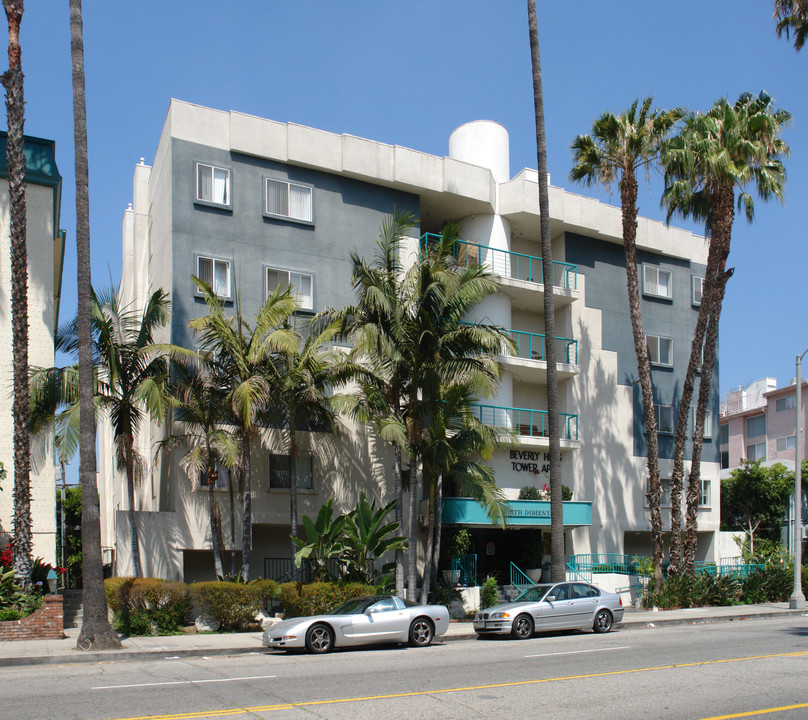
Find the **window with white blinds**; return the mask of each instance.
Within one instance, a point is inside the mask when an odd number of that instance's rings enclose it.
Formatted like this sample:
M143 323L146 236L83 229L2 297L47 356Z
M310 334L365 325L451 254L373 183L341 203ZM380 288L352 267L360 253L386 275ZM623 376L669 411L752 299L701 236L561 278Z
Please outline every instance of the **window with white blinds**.
M266 273L266 292L267 296L280 287L282 288L291 287L294 294L297 296L300 303L300 308L304 310L313 310L313 279L311 275L292 271L273 268L267 268Z
M305 222L313 222L313 195L311 187L294 183L276 180L267 178L265 192L265 214L284 217Z
M220 298L230 298L231 294L230 279L230 261L200 256L197 259L196 275L199 279L211 286L215 294Z
M195 201L230 207L230 173L228 169L201 163L196 163L196 186Z
M666 298L672 298L672 274L670 271L661 269L654 266L645 265L643 276L643 290L645 294Z

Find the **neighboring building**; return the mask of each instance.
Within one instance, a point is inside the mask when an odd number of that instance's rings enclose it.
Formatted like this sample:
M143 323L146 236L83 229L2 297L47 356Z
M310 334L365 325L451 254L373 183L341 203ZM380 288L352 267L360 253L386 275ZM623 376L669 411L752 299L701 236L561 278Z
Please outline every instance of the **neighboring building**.
M767 377L729 392L726 402L722 403L720 422L720 443L722 476L727 475L730 470L741 465L742 460L763 460L769 463L782 462L793 471L795 455L797 418L795 378L788 386L776 388L776 379ZM802 427L805 428L808 385L803 381L801 393L801 409ZM800 456L804 459L808 456L808 441L803 432Z
M24 143L26 162L26 183L29 322L29 363L33 366L50 367L54 366L54 336L58 324L65 237L64 231L59 229L61 193L61 178L55 161L55 145L53 141L26 136ZM13 531L13 501L14 469L12 404L13 370L11 315L10 228L10 205L6 159L6 132L0 134L0 398L0 459L8 473L0 494L0 544L4 544ZM32 553L56 564L56 507L53 433L43 432L31 439L31 476Z
M493 527L471 499L446 498L443 521L469 526L481 573L498 570L505 578L509 560L519 561L520 528L549 529L549 502L516 501L520 487L548 482L543 294L540 254L537 171L526 169L511 177L507 131L489 121L467 123L451 133L448 157L438 157L401 147L172 100L152 167L141 162L135 169L132 207L124 213L122 297L140 307L157 286L171 291L174 317L165 339L187 346L194 344L188 321L207 312L190 278L194 273L210 279L219 293L231 303L239 293L244 313L250 318L277 282L292 283L308 312L352 303L350 250L371 259L382 220L396 210L410 210L420 223L407 248L409 262L416 256L420 234L439 231L448 219L459 223L463 234L459 252L482 262L498 276L501 291L482 302L471 320L484 318L510 329L519 347L517 356L502 358L503 377L497 398L482 401L479 412L485 421L518 429L518 445L491 460L499 485L513 501L508 531ZM619 209L555 187L550 188L559 379L563 483L574 491L564 515L568 553L650 553L644 426L628 307ZM640 217L638 241L644 320L653 363L652 376L659 406L661 473L668 478L672 470L673 426L696 318L706 257L704 238ZM205 492L179 469L175 458L163 458L154 464L138 488L136 505L145 574L190 580L213 575ZM392 496L392 452L368 428L345 421L345 431L335 438L309 433L298 512L312 516L331 497L338 513L352 508L361 489L384 501ZM256 448L252 460L255 573L274 576L289 556L288 477L281 451ZM130 572L125 481L115 470L108 427L99 440L104 545L115 545L117 574ZM699 512L699 559L715 559L719 520L718 449L708 426L702 460L703 502ZM141 434L139 449L148 459L164 429L151 427ZM230 547L226 491L220 492L225 543ZM717 367L711 409L718 413Z

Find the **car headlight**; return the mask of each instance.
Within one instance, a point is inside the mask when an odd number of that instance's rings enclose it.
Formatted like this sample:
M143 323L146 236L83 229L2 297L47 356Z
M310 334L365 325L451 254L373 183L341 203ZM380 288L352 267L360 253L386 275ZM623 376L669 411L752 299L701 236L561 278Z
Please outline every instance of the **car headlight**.
M492 619L503 619L511 617L509 616L511 615L507 612L502 611L498 612L490 613L489 618Z

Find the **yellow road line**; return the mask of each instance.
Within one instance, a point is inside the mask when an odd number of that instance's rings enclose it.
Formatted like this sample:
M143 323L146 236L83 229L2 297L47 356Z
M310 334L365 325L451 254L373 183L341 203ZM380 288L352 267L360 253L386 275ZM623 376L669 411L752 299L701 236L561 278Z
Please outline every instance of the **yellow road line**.
M730 720L736 718L740 718L773 713L791 710L808 708L808 702L799 704L763 709L755 711L749 711L733 714L705 718L702 720Z
M243 708L235 708L223 710L197 711L173 714L141 716L115 719L119 720L187 720L195 718L234 716L244 714L334 704L360 702L482 690L540 684L553 682L596 678L631 674L635 673L677 669L727 663L787 657L808 657L808 651L792 652L695 662L612 671L578 675L481 685L438 689L370 696L309 701ZM719 720L742 717L788 709L808 707L807 704L751 712L704 719L707 720Z

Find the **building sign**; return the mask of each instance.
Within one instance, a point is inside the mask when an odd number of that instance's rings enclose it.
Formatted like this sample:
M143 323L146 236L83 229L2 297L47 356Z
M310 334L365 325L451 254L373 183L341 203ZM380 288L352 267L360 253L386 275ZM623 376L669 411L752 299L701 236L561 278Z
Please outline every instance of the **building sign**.
M549 502L545 503L548 507L536 507L534 503L527 504L526 502L524 506L514 506L512 505L510 510L507 514L507 518L550 518L551 514L549 506Z
M510 450L510 457L513 472L528 472L534 475L543 474L548 474L550 470L550 454L546 452L527 451L519 450Z

